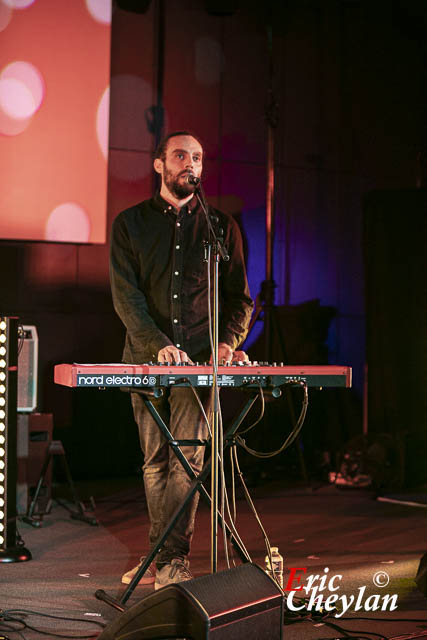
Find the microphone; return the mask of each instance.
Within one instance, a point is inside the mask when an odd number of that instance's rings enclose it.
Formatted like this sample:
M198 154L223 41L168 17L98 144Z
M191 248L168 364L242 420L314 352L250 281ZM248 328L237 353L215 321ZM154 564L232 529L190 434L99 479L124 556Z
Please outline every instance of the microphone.
M198 186L200 182L200 178L190 173L188 174L187 175L187 182L192 185L197 186Z

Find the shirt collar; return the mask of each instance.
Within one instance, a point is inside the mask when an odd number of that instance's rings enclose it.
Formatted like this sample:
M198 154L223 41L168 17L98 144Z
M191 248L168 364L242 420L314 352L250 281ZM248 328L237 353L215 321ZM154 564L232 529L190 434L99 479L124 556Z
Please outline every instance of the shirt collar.
M157 192L154 197L153 201L156 207L164 213L169 213L180 214L181 212L191 214L196 210L198 206L198 202L197 197L193 195L192 199L179 211L169 203Z

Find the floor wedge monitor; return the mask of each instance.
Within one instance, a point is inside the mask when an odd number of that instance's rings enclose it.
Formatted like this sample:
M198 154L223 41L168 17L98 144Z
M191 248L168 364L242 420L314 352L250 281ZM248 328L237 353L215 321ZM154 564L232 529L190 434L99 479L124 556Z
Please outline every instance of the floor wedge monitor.
M121 614L103 630L98 640L142 640L166 638L185 638L189 640L233 640L240 638L247 640L282 640L284 594L274 581L257 565L248 563L238 567L165 587L150 594Z

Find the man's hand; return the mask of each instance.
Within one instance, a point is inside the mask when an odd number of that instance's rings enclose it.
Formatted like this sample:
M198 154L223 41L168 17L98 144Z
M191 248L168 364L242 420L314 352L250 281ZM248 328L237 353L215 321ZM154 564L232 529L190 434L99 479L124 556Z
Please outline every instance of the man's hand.
M243 351L239 350L241 351L234 351L233 354L232 362L249 362L249 358L247 354Z
M233 351L229 345L225 343L218 343L218 364L221 364L223 362L227 363L236 362L249 362L249 359L247 355L244 351ZM210 364L212 364L212 355L210 359Z
M225 343L219 343L218 346L218 364L222 363L223 362L231 362L233 357L233 351L231 347L227 344ZM212 355L211 355L209 363L212 364Z
M194 364L193 363L186 352L179 349L173 345L169 345L159 350L157 358L158 362L182 363L186 362L190 364Z

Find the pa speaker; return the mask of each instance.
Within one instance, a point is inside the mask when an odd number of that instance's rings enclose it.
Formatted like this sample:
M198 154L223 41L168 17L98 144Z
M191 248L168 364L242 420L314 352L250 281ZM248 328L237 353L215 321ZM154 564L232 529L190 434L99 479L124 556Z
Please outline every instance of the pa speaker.
M421 592L427 597L427 551L421 559L415 580Z
M99 636L97 640L144 640L166 638L176 638L196 640L233 640L240 638L247 640L282 640L284 594L274 581L259 566L249 563L235 568L183 582L166 586L150 594L115 619Z

